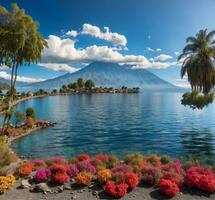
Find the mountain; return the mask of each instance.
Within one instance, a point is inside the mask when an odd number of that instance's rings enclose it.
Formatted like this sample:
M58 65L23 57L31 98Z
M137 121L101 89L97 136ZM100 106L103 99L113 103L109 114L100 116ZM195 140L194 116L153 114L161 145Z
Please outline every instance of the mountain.
M172 89L176 89L176 87L168 82L163 80L157 76L145 69L131 69L132 65L120 65L116 63L94 62L74 73L70 74L69 73L59 77L41 82L34 83L27 86L32 87L35 89L44 88L42 89L53 88L59 88L64 84L68 84L75 81L80 77L85 80L89 79L94 80L96 86L117 87L127 86L128 87L139 87L145 90L149 90Z
M16 84L17 88L18 87L26 86L26 82L23 82L17 81ZM0 82L3 83L10 85L10 80L5 80L7 79L0 78Z

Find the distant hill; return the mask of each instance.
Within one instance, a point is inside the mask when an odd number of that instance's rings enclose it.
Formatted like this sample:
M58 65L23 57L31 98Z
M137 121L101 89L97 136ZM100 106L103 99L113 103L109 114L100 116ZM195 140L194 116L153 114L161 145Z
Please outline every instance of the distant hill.
M49 88L59 88L64 84L68 84L75 81L80 77L85 80L89 79L94 80L96 86L119 87L125 86L130 87L139 87L148 90L172 89L176 89L176 87L168 82L163 80L157 76L145 69L131 69L131 65L120 65L116 63L94 62L80 70L74 73L70 74L69 73L59 77L41 82L35 83L28 85L30 87L37 88L37 89L41 88L45 89Z
M26 86L26 84L28 83L24 82L17 81L16 86L19 87ZM6 83L6 84L10 85L10 80L5 80L7 79L0 78L0 82L2 83Z

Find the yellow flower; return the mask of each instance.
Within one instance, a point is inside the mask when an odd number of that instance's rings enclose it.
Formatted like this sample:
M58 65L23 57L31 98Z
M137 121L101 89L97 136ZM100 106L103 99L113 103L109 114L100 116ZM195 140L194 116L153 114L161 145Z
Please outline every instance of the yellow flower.
M13 175L9 175L7 176L0 176L0 194L5 192L5 190L9 189L16 181L15 177Z

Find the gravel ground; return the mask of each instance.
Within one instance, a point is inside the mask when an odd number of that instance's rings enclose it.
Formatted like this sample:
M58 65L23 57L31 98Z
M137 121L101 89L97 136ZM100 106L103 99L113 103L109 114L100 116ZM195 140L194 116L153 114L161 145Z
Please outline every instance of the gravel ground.
M2 195L0 195L0 200L69 200L73 199L80 200L96 200L100 199L105 200L109 200L113 198L111 198L103 192L102 193L101 188L97 188L87 189L89 188L81 189L76 187L72 187L72 190L64 190L63 192L59 193L46 194L29 192L29 190L27 189L17 189L18 185L21 183L17 182L12 188L7 191ZM137 188L131 192L130 192L123 198L121 199L126 200L133 200L131 199L140 200L164 200L168 199L159 193L159 191L154 188L151 188L143 186ZM215 194L211 195L207 195L202 193L198 193L197 191L182 191L184 192L179 194L172 200L215 200ZM57 189L56 187L51 189L53 190L53 191ZM95 195L95 190L97 194L99 195Z

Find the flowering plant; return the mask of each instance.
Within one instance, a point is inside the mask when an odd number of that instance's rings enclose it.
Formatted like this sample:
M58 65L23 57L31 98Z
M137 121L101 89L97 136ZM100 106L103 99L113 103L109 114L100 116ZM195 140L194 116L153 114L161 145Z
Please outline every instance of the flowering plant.
M121 180L122 176L127 172L133 172L133 169L131 165L125 164L118 164L120 165L116 165L113 169L112 167L112 174L114 178L118 181Z
M0 176L0 194L4 193L5 191L6 190L10 188L15 182L16 180L14 176L10 175L8 176Z
M211 170L201 166L194 166L196 167L191 167L186 171L185 182L186 186L187 186L190 188L196 188L200 190L205 191L210 193L215 192L215 176L213 172Z
M115 198L120 198L124 196L125 196L126 192L127 194L128 185L124 183L116 184L112 181L108 181L106 184L105 188L105 192L109 194Z
M112 177L112 173L110 169L104 169L99 171L98 170L97 177L98 181L101 183L105 183L110 180L111 180Z
M67 182L69 182L70 179L68 175L64 172L65 173L61 172L59 172L55 173L52 177L52 180L56 183L62 185Z
M55 158L50 158L46 160L45 159L45 164L46 162L47 166L50 166L54 164L58 164L63 165L67 164L67 161L64 159L60 157L53 157Z
M67 165L66 167L66 171L69 176L72 177L76 176L79 172L79 171L76 164L70 164L72 165Z
M96 173L96 169L95 166L93 166L88 160L84 160L86 161L79 162L77 165L79 171L84 171L94 173Z
M171 181L172 180L161 179L159 185L161 193L162 193L167 196L169 197L173 197L180 191L177 184L176 183Z
M51 175L51 173L50 169L41 169L37 170L37 171L34 177L35 181L38 183L47 181L48 177L52 176Z
M79 185L89 185L91 183L92 179L92 175L90 173L86 172L81 172L77 174L76 179L76 180Z
M122 177L122 182L127 184L128 185L130 189L134 189L139 184L139 180L137 174L133 173L130 173L129 172L125 173Z
M78 161L89 161L90 159L89 155L87 154L81 154L77 157Z
M30 175L32 173L34 165L32 162L27 162L23 164L18 168L17 173L19 176L24 177Z

